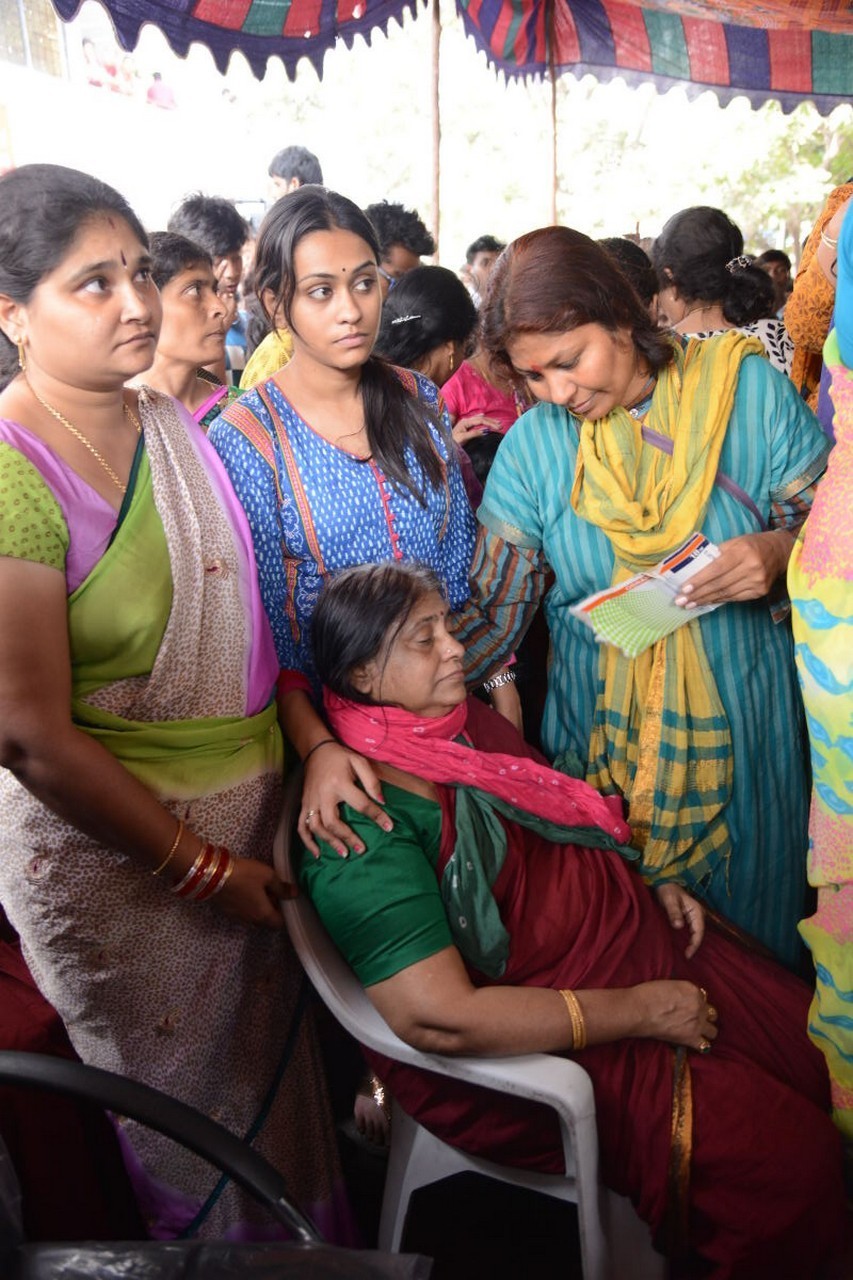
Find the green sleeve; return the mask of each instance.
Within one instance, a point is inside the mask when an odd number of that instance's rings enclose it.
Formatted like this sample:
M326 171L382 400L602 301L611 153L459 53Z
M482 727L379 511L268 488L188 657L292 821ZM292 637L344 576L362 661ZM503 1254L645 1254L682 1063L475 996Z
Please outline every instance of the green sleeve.
M440 834L440 806L385 784L386 808L395 825L389 834L346 805L341 814L366 846L366 853L343 858L321 841L321 855L317 860L303 848L299 884L312 900L331 937L365 986L377 983L453 944L435 872Z
M0 441L0 555L44 564L64 572L69 539L67 527L58 503L35 466L14 447Z

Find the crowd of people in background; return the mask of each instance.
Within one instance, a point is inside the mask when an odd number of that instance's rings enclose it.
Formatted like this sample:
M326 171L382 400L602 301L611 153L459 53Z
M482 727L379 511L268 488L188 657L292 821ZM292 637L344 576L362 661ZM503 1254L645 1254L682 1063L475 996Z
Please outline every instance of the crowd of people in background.
M853 216L853 182L832 191L795 271L781 249L751 254L729 214L709 205L674 211L646 252L635 237L596 239L568 227L535 228L510 243L478 233L457 270L429 263L437 244L417 211L383 198L363 208L325 187L318 157L289 145L270 161L267 215L251 226L221 192L187 195L163 228L145 228L122 196L93 177L54 165L27 165L0 178L0 982L0 1047L39 1046L152 1083L253 1139L331 1240L354 1241L326 1083L343 1041L318 1038L313 1002L283 927L272 850L284 774L302 764L300 883L382 1014L402 1038L431 1052L576 1054L594 1081L604 1182L630 1198L681 1278L841 1277L853 1166L853 738ZM385 1090L449 1142L490 1158L558 1172L560 1142L539 1114L371 1057L346 1082L361 1132L386 1142ZM129 1123L114 1137L127 1173L126 1205L153 1238L262 1236L257 1209L190 1154ZM676 589L673 623L630 655L583 623L587 599L650 574L702 534L710 562ZM691 1176L673 1176L675 1114L692 1116ZM85 1177L81 1235L97 1233L96 1194ZM55 1153L31 1160L31 1195L41 1195ZM147 100L172 106L156 77Z

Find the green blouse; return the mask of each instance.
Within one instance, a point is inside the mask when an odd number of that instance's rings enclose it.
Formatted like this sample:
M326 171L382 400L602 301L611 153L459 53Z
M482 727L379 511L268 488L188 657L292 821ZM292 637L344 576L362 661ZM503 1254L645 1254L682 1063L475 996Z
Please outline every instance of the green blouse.
M68 543L68 531L59 505L37 468L13 446L0 441L0 510L4 514L0 524L0 556L41 563L64 572Z
M303 846L298 883L311 899L334 941L365 987L389 978L404 969L454 944L436 876L441 834L441 808L436 802L384 782L385 809L395 824L390 834L348 806L343 806L343 817L366 846L365 854L342 857L320 840L321 854L316 860Z

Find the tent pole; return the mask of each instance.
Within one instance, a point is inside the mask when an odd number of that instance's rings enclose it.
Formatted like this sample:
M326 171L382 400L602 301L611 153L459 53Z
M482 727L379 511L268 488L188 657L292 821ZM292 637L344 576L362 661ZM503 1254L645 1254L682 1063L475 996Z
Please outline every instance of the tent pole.
M432 224L431 228L436 244L435 262L440 263L440 155L441 133L440 98L440 52L441 30L440 0L431 0L432 30L432 133L433 155L432 196Z
M551 210L550 214L552 226L557 224L558 169L557 97L557 78L555 66L555 40L556 0L547 0L547 11L548 60L551 96Z

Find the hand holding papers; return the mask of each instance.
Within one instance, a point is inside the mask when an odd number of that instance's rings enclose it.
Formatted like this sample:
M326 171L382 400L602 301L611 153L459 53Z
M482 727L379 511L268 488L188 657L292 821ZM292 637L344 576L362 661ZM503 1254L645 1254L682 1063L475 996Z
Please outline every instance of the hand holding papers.
M637 574L610 588L591 595L569 610L593 630L599 641L617 646L629 658L636 657L655 642L701 615L717 608L716 603L687 610L675 604L675 599L681 592L685 582L719 556L719 548L697 532L649 572Z

